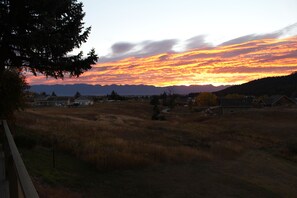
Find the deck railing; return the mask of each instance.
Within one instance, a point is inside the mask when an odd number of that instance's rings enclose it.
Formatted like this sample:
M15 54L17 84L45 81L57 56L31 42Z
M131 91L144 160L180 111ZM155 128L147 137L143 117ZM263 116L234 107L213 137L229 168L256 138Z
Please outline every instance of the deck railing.
M20 154L15 143L6 120L2 121L4 132L4 141L3 146L5 158L6 176L7 180L9 184L9 188L10 198L22 198L20 197L29 198L39 198L38 194L28 173Z

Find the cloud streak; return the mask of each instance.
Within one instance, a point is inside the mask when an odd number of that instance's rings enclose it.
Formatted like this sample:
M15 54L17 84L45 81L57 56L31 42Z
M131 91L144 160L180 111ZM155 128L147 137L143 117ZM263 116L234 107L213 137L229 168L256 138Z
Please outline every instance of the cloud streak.
M177 40L175 39L167 39L169 40L155 41L148 41L144 42L144 46L143 47L138 53L143 55L145 56L150 55L154 55L166 52L171 52L173 51L173 47L177 44Z
M199 35L194 37L193 37L187 40L186 43L186 49L189 50L200 48L204 48L211 47L213 46L211 44L206 42L205 40L205 36L203 35Z
M251 41L267 39L274 39L282 37L289 37L293 36L297 34L297 23L293 24L284 28L271 33L261 34L252 34L236 38L228 41L221 44L221 46L231 45L243 43Z
M124 42L120 42L122 43L114 43L116 44L112 45L111 50L112 48L112 52L114 55L119 54L123 54L129 52L135 45L135 44Z
M292 35L296 28L297 24L278 31L263 35L249 35L228 41L218 46L214 47L205 42L205 36L198 36L187 40L186 47L187 51L177 52L173 50L178 41L173 39L158 41L147 41L135 44L127 43L118 43L112 46L112 51L114 55L100 60L100 62L93 67L91 71L85 73L79 78L67 79L63 81L59 81L51 79L44 80L44 77L28 77L29 84L55 84L59 83L64 84L78 83L101 84L141 84L162 86L175 85L206 84L222 85L223 84L237 84L264 77L273 76L286 75L297 70L297 36L288 37L283 34Z

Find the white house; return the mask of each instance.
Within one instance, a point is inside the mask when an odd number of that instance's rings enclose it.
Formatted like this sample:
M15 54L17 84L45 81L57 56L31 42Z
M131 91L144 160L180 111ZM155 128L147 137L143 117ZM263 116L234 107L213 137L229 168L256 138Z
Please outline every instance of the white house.
M93 105L94 103L93 99L91 99L85 96L82 96L74 100L74 103L84 106Z

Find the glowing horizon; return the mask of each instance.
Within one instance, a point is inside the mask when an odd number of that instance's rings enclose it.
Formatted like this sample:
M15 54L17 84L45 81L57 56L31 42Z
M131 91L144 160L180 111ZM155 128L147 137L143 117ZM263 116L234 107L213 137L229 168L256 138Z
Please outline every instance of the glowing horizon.
M221 85L226 85L241 84L253 80L265 77L287 75L297 70L297 36L286 38L266 38L253 40L231 44L225 44L215 47L207 47L189 50L182 52L162 52L158 54L148 55L138 55L119 58L119 60L107 59L100 60L91 70L84 73L78 78L66 78L63 80L59 80L42 76L35 77L31 75L27 75L27 82L32 85L37 84L75 84L79 83L107 85L115 84L122 85L126 84L135 85L149 85L160 86L183 85L200 85L211 84L216 86Z

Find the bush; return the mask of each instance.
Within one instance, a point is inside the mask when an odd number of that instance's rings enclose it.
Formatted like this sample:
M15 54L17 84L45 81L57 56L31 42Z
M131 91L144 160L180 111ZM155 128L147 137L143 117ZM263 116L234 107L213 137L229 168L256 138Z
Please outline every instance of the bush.
M1 108L0 114L0 118L4 118L6 119L11 117L14 111L24 107L25 102L24 101L24 92L28 87L25 81L24 75L23 77L20 73L20 72L13 70L5 69L4 71L0 72L0 110Z
M211 93L207 92L203 92L199 94L196 98L196 104L199 106L214 106L218 104L218 101L217 96Z

